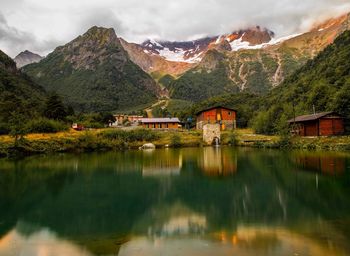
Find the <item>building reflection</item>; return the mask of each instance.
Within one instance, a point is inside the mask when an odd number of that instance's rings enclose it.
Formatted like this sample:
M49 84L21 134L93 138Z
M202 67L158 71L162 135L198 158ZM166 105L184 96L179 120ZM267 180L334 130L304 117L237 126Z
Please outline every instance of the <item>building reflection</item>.
M237 171L237 154L231 153L233 152L219 147L205 147L202 154L198 158L198 165L206 175L211 176L225 176L234 175Z
M292 156L292 160L297 166L302 168L305 170L309 171L322 173L328 175L338 175L344 173L346 169L346 158L341 155L333 154L335 155L329 154L325 155L320 153L307 154L304 152L302 153L297 153Z
M143 151L143 163L142 172L143 176L160 176L179 175L182 167L182 154L180 150L175 150L166 149L162 150L147 150Z

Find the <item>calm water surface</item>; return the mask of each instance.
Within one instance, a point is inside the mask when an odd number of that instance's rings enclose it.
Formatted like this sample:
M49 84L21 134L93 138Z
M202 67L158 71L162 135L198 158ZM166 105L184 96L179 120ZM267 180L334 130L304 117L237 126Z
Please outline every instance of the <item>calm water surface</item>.
M350 156L342 153L314 153L266 151L248 149L216 148L189 149L121 152L73 155L37 156L18 161L0 160L0 256L55 256L60 255L79 256L102 255L138 256L149 255L237 255L241 256L282 255L300 256L307 255L350 255Z

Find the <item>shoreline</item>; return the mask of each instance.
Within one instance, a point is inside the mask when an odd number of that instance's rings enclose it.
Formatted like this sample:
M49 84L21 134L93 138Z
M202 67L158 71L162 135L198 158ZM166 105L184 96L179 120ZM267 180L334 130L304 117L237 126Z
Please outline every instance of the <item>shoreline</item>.
M151 134L153 139L144 140L140 138L133 141L128 138L114 138L106 137L105 134L116 132L110 129L99 129L101 130L85 131L81 132L71 131L53 134L30 134L25 136L23 140L19 141L17 146L14 145L14 139L8 136L0 136L0 158L23 157L39 154L68 153L100 152L109 151L132 150L138 149L147 143L152 143L157 148L177 148L196 147L211 146L203 144L201 131L152 131L142 130L147 135ZM328 151L350 151L350 136L328 137L302 137L286 138L275 136L258 135L247 129L230 132L223 132L221 138L221 145L226 146L260 148L286 150ZM124 132L126 135L130 132Z

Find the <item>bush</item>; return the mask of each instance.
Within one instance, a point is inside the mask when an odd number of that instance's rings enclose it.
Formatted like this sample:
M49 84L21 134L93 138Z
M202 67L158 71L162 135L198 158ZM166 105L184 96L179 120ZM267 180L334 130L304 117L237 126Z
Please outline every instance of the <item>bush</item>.
M137 129L129 131L126 131L117 129L115 130L111 130L105 131L100 134L103 138L113 140L118 140L126 142L147 141L152 141L156 140L160 138L159 134L151 130L141 129Z
M81 123L84 127L88 128L99 129L104 128L104 125L102 123L91 121L86 121Z
M292 148L292 144L291 137L287 135L282 135L278 142L277 142L275 146L279 148L285 148L283 149Z
M6 124L0 123L0 135L9 134L10 130L8 126Z
M236 145L238 144L238 140L237 135L233 130L229 135L228 142L230 145Z
M65 124L61 122L44 118L38 118L40 119L36 119L29 121L26 125L26 131L29 133L54 133L68 130L68 126Z
M181 147L182 145L181 141L181 137L177 134L174 134L171 138L171 146L174 147Z

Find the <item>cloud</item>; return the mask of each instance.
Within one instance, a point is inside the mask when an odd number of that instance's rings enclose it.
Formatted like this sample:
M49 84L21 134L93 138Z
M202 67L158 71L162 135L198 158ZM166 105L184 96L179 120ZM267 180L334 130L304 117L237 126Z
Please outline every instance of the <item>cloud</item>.
M9 26L3 14L0 12L0 49L6 53L13 57L20 52L27 49L34 52L38 52L42 54L50 51L57 46L61 42L57 40L49 40L39 41L34 35L24 31L19 30L15 27Z
M150 1L140 0L56 0L13 0L1 3L3 15L0 19L0 49L5 49L11 56L27 48L45 54L59 44L68 42L94 25L113 27L119 35L130 41L140 42L148 38L175 40L184 40L193 39L197 36L214 35L225 33L238 29L258 25L268 28L275 32L277 36L283 36L293 33L305 31L313 24L323 19L329 18L350 11L350 4L348 0L215 0L154 0Z

